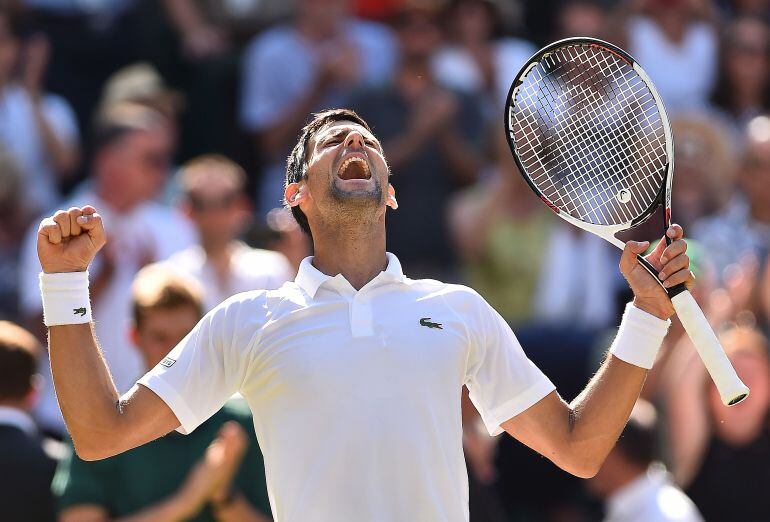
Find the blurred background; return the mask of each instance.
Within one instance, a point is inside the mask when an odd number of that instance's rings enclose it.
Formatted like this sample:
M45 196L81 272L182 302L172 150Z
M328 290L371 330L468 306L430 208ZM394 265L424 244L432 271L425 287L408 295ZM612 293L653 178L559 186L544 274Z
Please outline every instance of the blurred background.
M597 36L624 47L640 62L659 89L672 123L675 140L674 220L684 226L697 281L694 292L753 394L743 405L725 409L676 319L643 392L644 399L617 448L594 480L575 480L509 437L490 438L477 430L472 405L464 414L473 521L699 520L770 521L770 369L766 336L770 322L770 6L768 0L0 0L0 320L0 423L0 520L105 520L138 513L163 499L138 496L128 507L108 493L83 487L104 480L72 458L47 367L35 247L37 222L54 209L93 203L103 216L110 241L90 269L97 333L120 392L126 391L178 333L140 321L142 309L176 307L163 277L137 284L134 276L150 263L195 281L191 309L205 312L230 295L247 289L274 288L289 280L312 247L282 206L285 160L309 114L320 109L347 106L359 112L382 140L401 208L387 214L388 250L398 254L407 275L464 283L476 289L511 323L526 351L570 401L600 364L630 293L617 268L617 249L560 221L538 202L519 176L503 135L502 113L510 81L535 49L564 36ZM192 483L195 463L208 462L206 444L241 440L216 429L200 447L190 449L190 462L164 496ZM196 500L195 520L249 520L221 515L212 496ZM652 220L641 235L659 238L661 222ZM661 515L643 514L641 506L659 503ZM18 464L20 454L37 464Z

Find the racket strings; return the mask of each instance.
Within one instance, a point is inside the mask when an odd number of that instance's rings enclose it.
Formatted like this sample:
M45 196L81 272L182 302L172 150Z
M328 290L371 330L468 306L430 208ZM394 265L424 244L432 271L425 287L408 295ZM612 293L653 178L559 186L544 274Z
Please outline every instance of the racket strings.
M594 93L592 93L583 87L586 82L586 78L581 78L582 74L581 72L575 80L581 82L581 83L576 84L581 86L581 93L577 93L585 95L587 92L593 97L588 101L593 102L598 101ZM562 139L560 145L565 146L566 144L568 152L574 154L575 152L575 147L570 147L568 142L565 144ZM606 140L606 136L604 136L606 141L599 141L599 147L605 149L605 153L607 151L607 147L609 144ZM580 113L574 111L571 113L581 120L579 123L584 124L586 123L584 118L582 118ZM545 84L548 89L552 101L554 96L554 91ZM577 188L572 184L573 180L568 179L568 186L573 189ZM573 127L576 122L567 121L568 127ZM584 196L585 194L584 187L581 184L580 188ZM615 159L609 154L606 159L609 160ZM595 207L588 211L588 213L594 212L597 208ZM596 195L598 196L590 199L596 199L601 197L601 195ZM583 160L587 159L583 153L583 158L578 158ZM614 117L618 117L617 111L615 111ZM597 207L602 205L603 201L602 200ZM626 87L630 87L627 81L626 82ZM606 84L613 85L609 82L603 82ZM606 166L604 165L600 164L599 167ZM603 215L599 217L606 219ZM610 104L609 108L612 109L613 108ZM606 114L603 114L602 117L606 116ZM607 94L605 88L605 96ZM596 71L594 75L598 74ZM563 83L561 84L562 88L563 88ZM558 78L556 75L554 78ZM559 112L557 111L557 117ZM615 142L614 145L618 145ZM606 61L606 58L603 59ZM578 96L572 97L574 98ZM574 138L574 134L572 137ZM604 163L606 164L606 160Z
M592 214L601 209L602 206L607 202L606 197L608 190L605 190L604 193L597 194L592 197L588 197L589 201L580 201L582 207L583 205L584 214ZM577 84L580 90L579 94L586 95L586 93L590 96L589 103L594 103L599 101L598 96L595 91L592 91L585 88L586 79L579 76L574 79L582 83ZM606 153L607 149L610 145L619 145L616 140L611 140L615 143L608 143L607 138L607 133L601 133L598 137L597 146ZM605 155L605 161L599 163L598 168L606 167L607 161L613 161L613 166L617 168L618 166L616 159L611 154ZM587 123L580 113L573 111L572 114L576 116L580 121L576 122L568 120L567 125L569 127L574 127L577 122L584 125ZM584 197L585 195L585 184L575 187L568 176L568 187L573 189L578 188ZM605 119L607 115L617 118L619 116L622 118L622 114L620 116L615 109L615 114L607 114L607 110L600 116ZM576 147L569 146L567 142L567 152L574 155L576 151ZM599 203L589 208L586 212L585 208L590 202L599 199ZM598 218L603 221L607 221L607 217L601 212L599 212ZM587 154L583 154L582 157L577 158L583 161L584 166ZM610 110L614 109L614 105L606 105ZM628 81L626 79L626 87L631 88L636 87L628 85ZM621 91L624 101L628 98ZM552 99L553 97L553 90L549 89ZM621 120L621 125L629 122ZM590 160L594 162L594 167L597 167L595 160ZM575 137L573 133L570 137L574 139ZM630 216L626 215L623 217L627 218ZM607 95L605 88L604 95ZM565 145L562 140L561 145ZM606 58L602 59L606 62ZM573 178L577 178L577 176L573 176ZM577 205L572 206L577 208ZM604 81L605 85L608 83ZM643 82L640 81L636 84ZM602 87L606 87L603 84Z
M597 46L571 45L551 53L529 70L516 93L509 117L510 132L525 173L551 203L580 220L606 225L628 222L644 213L657 196L664 177L664 167L668 160L664 127L655 99L644 81L630 65L611 52Z

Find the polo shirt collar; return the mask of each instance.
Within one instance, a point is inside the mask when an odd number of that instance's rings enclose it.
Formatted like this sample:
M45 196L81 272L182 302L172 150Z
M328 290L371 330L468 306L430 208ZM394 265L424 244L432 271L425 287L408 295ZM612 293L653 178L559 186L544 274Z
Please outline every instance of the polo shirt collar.
M312 264L313 256L310 256L303 259L300 265L295 281L304 291L312 297L314 297L320 287L328 281L336 278L345 279L342 275L331 276L321 272ZM385 271L381 272L364 287L370 286L374 281L383 282L402 282L405 278L400 262L394 254L386 251L386 255L388 263Z

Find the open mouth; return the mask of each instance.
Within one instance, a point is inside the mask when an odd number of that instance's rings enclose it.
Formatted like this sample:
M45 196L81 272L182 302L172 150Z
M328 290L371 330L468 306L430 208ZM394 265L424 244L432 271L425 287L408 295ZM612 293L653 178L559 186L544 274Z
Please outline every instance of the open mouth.
M368 164L365 159L359 156L352 156L344 161L339 168L337 174L340 179L347 180L358 179L367 180L371 178L371 173Z

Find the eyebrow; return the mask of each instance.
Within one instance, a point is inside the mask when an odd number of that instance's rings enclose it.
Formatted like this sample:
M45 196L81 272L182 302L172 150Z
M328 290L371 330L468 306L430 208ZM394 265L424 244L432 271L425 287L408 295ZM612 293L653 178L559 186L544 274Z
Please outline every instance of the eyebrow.
M350 128L339 128L338 130L325 133L320 135L320 142L317 138L316 143L324 142L328 139L342 136L347 134L354 129ZM381 147L379 140L372 134L361 126L360 131L365 139L373 141L378 147Z

